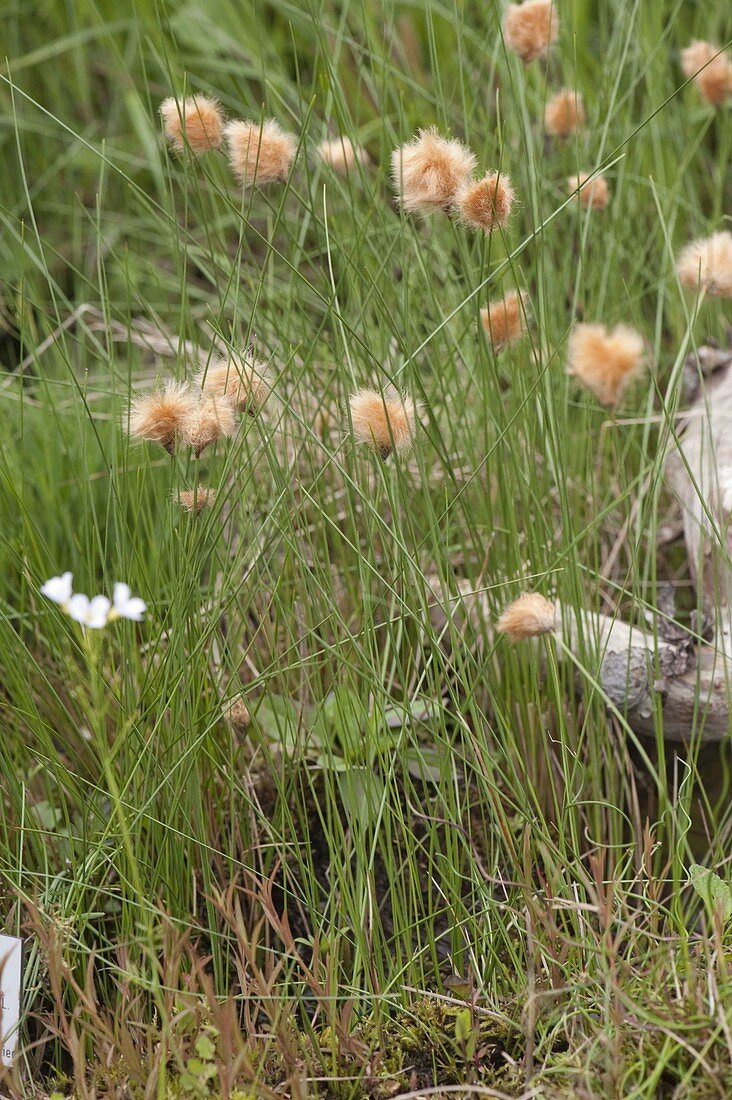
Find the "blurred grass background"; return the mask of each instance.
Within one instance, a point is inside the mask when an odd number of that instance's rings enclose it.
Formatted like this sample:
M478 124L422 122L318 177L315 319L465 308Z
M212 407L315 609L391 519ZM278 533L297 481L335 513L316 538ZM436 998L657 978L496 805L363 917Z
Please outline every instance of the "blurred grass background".
M678 362L702 340L724 338L729 312L708 298L697 313L676 282L672 257L687 240L729 225L730 109L710 110L680 75L679 52L694 36L725 44L732 32L723 4L562 1L560 41L548 64L524 67L502 46L500 4L466 2L133 4L7 3L2 12L0 231L0 893L5 932L30 931L25 1052L9 1088L33 1096L55 1087L82 1095L244 1095L377 1096L467 1082L521 1096L727 1096L730 1086L728 944L686 883L693 857L726 874L730 835L728 749L700 750L703 715L683 753L640 742L606 712L596 661L587 653L581 693L551 647L511 649L489 626L507 600L529 587L568 603L654 621L659 585L675 581L683 614L694 604L681 545L656 546L675 511L661 484L670 417L683 399ZM197 461L130 444L120 425L130 396L167 377L187 378L216 351L252 341L275 379L273 397L231 444ZM391 149L431 124L470 143L481 165L509 173L520 203L505 239L473 237L444 218L422 224L399 214L387 175ZM166 95L213 93L231 117L273 117L298 136L299 152L289 185L240 194L221 155L194 161L165 149L157 109ZM635 325L647 340L649 370L612 419L565 374L566 337L575 319ZM415 457L382 465L352 443L345 406L352 389L394 380L425 404ZM39 584L65 569L90 593L126 579L150 606L145 625L116 624L92 656L75 627L38 595ZM532 339L494 358L480 330L479 308L515 285L530 294ZM587 103L588 126L563 146L544 137L543 104L559 86L577 87ZM319 140L340 133L367 147L373 165L340 179L314 155ZM583 211L566 195L566 176L605 165L613 197L608 211ZM216 506L194 520L179 511L177 493L202 481L219 489ZM247 728L226 714L241 697L252 717Z

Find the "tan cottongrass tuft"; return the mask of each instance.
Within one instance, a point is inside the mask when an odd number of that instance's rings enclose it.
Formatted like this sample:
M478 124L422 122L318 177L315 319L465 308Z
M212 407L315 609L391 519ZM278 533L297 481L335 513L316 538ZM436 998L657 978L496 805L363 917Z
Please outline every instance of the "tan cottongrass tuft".
M236 430L236 419L233 405L227 398L203 395L197 406L188 418L182 423L180 436L182 443L192 447L197 458L210 445L222 438L230 438Z
M206 508L210 507L215 503L216 495L216 491L210 488L200 486L193 490L183 490L178 493L174 494L174 498L183 510L190 513L199 514Z
M589 389L601 404L610 407L616 404L629 381L642 369L644 349L643 340L639 333L631 327L621 324L609 331L603 324L578 324L570 336L568 352L568 372L578 378L581 383Z
M681 52L682 71L687 78L694 78L694 82L700 94L705 101L714 106L721 106L728 96L732 95L732 62L725 52L720 52L719 47L708 42L696 40Z
M582 96L576 90L565 88L555 94L546 104L544 117L546 130L551 136L561 139L566 139L578 130L586 122L586 113Z
M483 179L476 181L471 181L460 188L455 198L455 207L462 222L469 227L483 230L487 234L493 232L497 227L505 228L508 222L515 198L515 194L507 175L489 171Z
M567 182L568 189L571 194L577 193L576 197L582 207L587 208L591 206L595 209L604 209L608 206L610 199L610 189L604 176L600 174L590 178L591 173L579 173L581 174L568 177Z
M392 177L394 186L402 206L407 212L426 214L449 209L458 190L466 183L476 164L476 157L461 141L444 139L434 128L418 131L418 136L412 141L392 151Z
M224 706L224 717L228 719L235 734L242 734L246 732L251 723L251 715L249 709L246 704L244 696L241 695L234 698L229 704Z
M198 381L204 393L228 399L237 411L254 415L261 407L271 389L266 366L245 355L232 357L213 363L199 375Z
M218 101L208 96L197 95L178 102L174 97L169 97L162 102L160 109L165 135L170 142L177 150L182 152L187 144L194 153L199 154L220 148L223 136L224 118Z
M525 64L537 58L545 56L558 35L559 19L554 0L526 0L521 4L510 3L506 12L503 27L503 35L506 45L516 53Z
M512 290L507 293L504 298L489 303L488 307L481 309L481 321L487 337L495 352L499 351L508 345L520 340L526 333L525 315L527 302L525 294Z
M512 643L552 632L555 627L555 609L554 604L539 593L525 593L506 607L500 616L496 625L497 630L506 635Z
M226 126L225 133L228 145L230 165L235 176L244 186L263 185L287 179L296 151L297 144L294 135L284 131L274 119L261 122L235 120Z
M161 444L170 454L174 453L177 437L182 433L184 425L197 408L197 399L192 394L187 384L169 380L163 389L134 398L130 406L127 422L127 428L131 437Z
M394 448L399 455L408 452L414 441L419 408L411 398L401 393L393 386L389 386L383 394L375 390L363 389L350 396L350 408L354 434L357 440L377 448L382 458L386 459Z
M680 253L677 262L677 271L682 285L693 290L704 289L710 296L726 298L732 297L732 234L728 231L721 231L706 239L698 239L689 243Z
M356 145L346 136L320 142L317 152L320 158L332 169L340 174L345 175L357 165L367 166L370 162L369 155L363 147Z

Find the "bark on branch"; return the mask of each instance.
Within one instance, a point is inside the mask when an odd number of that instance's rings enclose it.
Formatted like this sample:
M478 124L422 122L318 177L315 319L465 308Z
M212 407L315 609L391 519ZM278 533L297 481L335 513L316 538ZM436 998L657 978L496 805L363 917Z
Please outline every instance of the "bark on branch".
M686 740L695 735L710 741L721 740L730 730L732 671L732 633L730 629L732 602L732 352L706 348L698 352L702 370L713 364L685 418L679 442L669 448L665 469L666 481L681 503L684 534L692 579L713 617L712 638L707 644L690 632L668 640L609 616L589 613L578 615L558 607L557 631L564 645L574 654L595 654L601 687L637 733L651 734L655 732L659 710L663 718L663 734L667 740Z

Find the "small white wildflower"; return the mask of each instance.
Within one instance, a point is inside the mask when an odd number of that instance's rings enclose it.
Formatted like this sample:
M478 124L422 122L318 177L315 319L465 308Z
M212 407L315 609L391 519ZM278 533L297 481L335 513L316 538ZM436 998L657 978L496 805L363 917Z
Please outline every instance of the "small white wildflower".
M72 572L65 572L60 576L54 577L45 582L40 589L41 594L53 601L63 606L68 603L72 595Z
M102 629L108 622L111 604L108 598L102 595L95 596L91 600L84 594L79 593L72 596L65 605L65 609L70 617L75 621L91 629Z
M40 590L43 595L60 605L70 618L86 627L93 629L100 629L116 619L123 618L134 621L141 621L147 608L145 603L140 597L132 597L130 588L127 584L119 582L114 585L113 602L103 595L94 596L91 600L83 593L72 594L72 572L66 572L60 576L52 578L43 584Z
M145 603L140 597L131 597L131 589L126 583L119 582L114 584L113 597L113 606L108 619L112 621L117 618L124 618L134 621L141 621L147 608Z

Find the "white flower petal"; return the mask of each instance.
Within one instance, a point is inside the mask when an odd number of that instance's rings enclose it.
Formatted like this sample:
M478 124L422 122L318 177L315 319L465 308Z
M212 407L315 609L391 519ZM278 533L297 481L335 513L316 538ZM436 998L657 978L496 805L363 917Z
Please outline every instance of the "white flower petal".
M86 619L86 625L93 629L98 629L104 627L107 622L111 604L108 598L102 595L97 595L90 601Z
M115 608L119 615L133 621L141 621L147 608L145 603L140 597L135 597L128 600L124 606Z
M119 610L122 607L129 601L131 593L129 585L118 581L114 586L113 593L113 601L115 608Z
M66 610L69 616L74 620L80 623L85 623L88 614L90 603L88 596L81 593L77 593L70 598L66 606Z
M43 584L40 590L43 595L55 602L59 604L64 604L68 602L72 595L72 572L66 572L60 576L54 577Z

